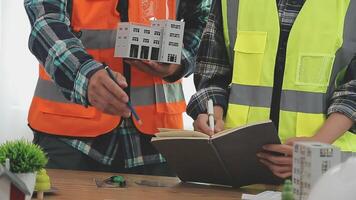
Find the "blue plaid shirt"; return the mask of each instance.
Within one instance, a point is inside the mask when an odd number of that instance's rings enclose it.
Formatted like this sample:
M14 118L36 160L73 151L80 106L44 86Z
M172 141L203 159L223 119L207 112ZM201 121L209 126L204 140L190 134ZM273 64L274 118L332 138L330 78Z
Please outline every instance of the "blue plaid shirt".
M87 90L90 77L98 70L102 68L102 64L94 59L91 55L87 53L81 42L75 36L71 31L70 26L70 18L67 4L72 1L62 0L25 0L24 3L31 25L31 33L29 39L29 48L46 70L66 98L71 101L85 106L89 104L87 97ZM149 142L151 140L144 135L139 133L137 129L133 126L132 121L129 119L123 121L116 129L102 137L87 139L80 138L74 139L59 137L59 138L80 151L88 155L94 159L104 164L110 165L116 155L120 152L124 155L124 159L125 167L133 167L141 165L165 161L153 148ZM195 58L201 39L200 39L206 23L212 0L180 0L179 12L177 13L178 19L185 19L184 47L182 54L182 65L183 69L176 74L166 78L167 81L174 81L189 75L194 71L195 65Z

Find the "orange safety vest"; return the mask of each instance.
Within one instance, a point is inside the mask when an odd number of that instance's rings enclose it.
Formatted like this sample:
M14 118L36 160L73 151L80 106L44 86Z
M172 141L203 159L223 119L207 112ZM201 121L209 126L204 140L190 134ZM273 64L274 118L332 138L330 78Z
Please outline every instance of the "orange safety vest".
M74 104L65 99L63 95L45 71L44 66L39 66L39 78L30 109L28 119L30 127L39 131L51 134L64 136L87 137L95 137L109 132L115 128L121 122L120 117L105 114L93 107L86 108L82 105ZM185 110L186 106L182 89L181 80L173 83L168 83L161 79L140 71L133 66L131 67L130 99L138 114L143 122L141 126L133 119L134 122L139 131L146 134L154 134L159 127L170 128L183 128L183 123L182 114ZM123 73L123 62L121 58L114 57L114 53L116 30L121 17L116 8L119 0L81 0L79 1L73 1L71 25L74 31L80 31L82 36L78 36L89 54L93 56L95 60L107 63L114 71ZM130 22L149 24L149 18L154 17L158 19L175 19L175 12L176 4L175 0L129 0L129 8L128 13Z

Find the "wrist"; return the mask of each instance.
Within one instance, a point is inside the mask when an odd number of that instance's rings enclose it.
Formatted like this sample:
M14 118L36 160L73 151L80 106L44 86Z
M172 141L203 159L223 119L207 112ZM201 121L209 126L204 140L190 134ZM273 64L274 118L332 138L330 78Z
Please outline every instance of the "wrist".
M319 131L320 132L318 132L313 136L311 138L312 141L315 141L328 144L332 144L335 140L336 139L333 139L329 137L328 137L326 133L323 133Z
M179 65L175 71L167 76L163 77L164 80L168 82L174 82L180 79L184 76L184 67L183 65Z
M80 69L79 69L76 77L74 83L74 102L85 106L90 106L90 104L88 98L88 90L90 78L98 71L101 69L103 69L103 65L100 63L94 60L89 60L81 65Z
M332 113L328 118L324 124L319 130L313 137L316 141L318 141L331 144L333 143L347 131L353 125L353 121L344 115L340 113Z

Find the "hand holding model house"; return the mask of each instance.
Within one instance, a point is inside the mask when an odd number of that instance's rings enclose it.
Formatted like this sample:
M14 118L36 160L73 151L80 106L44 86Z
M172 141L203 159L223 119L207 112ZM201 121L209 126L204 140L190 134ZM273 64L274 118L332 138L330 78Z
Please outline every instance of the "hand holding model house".
M154 76L157 76L163 78L172 75L181 69L181 65L177 64L165 63L160 63L153 61L139 60L129 59L125 59L124 62L125 62L133 66L134 66L141 71L145 72Z
M151 26L147 26L139 24L129 23L120 23L117 32L115 50L115 57L128 58L124 61L135 66L140 70L153 75L164 77L171 75L177 71L180 67L181 57L183 45L184 22L171 20L155 20L151 22Z

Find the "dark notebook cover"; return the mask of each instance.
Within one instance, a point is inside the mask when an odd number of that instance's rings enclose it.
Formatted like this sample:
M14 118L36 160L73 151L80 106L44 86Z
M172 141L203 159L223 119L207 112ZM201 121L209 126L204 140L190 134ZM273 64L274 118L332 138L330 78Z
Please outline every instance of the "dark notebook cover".
M264 144L281 144L275 128L272 122L267 122L259 123L225 131L210 138L206 135L200 134L194 137L181 136L173 131L166 132L165 136L159 136L152 139L152 143L162 155L166 158L169 165L177 174L180 179L185 182L198 182L227 185L240 187L246 185L263 183L266 184L279 184L282 180L273 175L268 168L261 164L255 154L261 151Z

